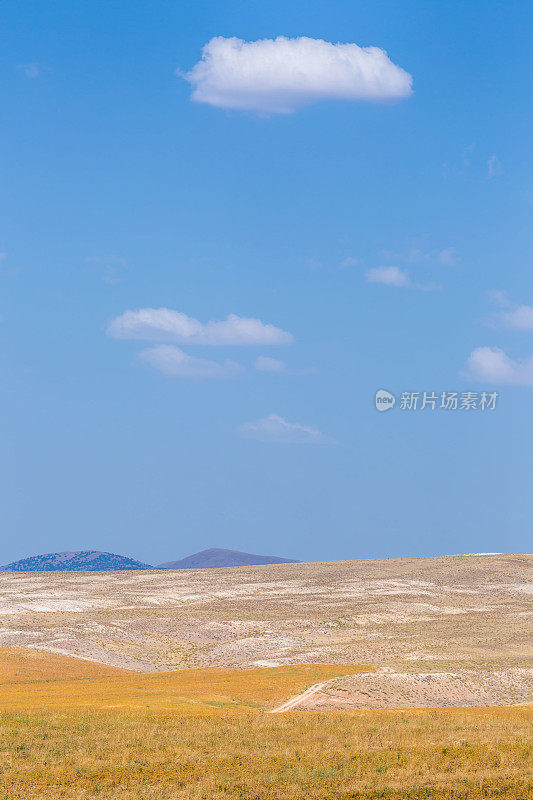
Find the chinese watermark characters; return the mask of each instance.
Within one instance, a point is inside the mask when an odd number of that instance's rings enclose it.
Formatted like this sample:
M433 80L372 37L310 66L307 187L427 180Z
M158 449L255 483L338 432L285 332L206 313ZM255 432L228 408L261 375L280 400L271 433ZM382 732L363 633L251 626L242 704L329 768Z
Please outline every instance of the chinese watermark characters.
M460 392L456 391L401 391L397 408L403 411L434 411L438 410L449 411L492 411L496 409L499 396L498 392L492 391L483 391L479 392L469 391ZM386 411L394 408L397 399L395 395L381 388L375 395L375 406L378 411Z

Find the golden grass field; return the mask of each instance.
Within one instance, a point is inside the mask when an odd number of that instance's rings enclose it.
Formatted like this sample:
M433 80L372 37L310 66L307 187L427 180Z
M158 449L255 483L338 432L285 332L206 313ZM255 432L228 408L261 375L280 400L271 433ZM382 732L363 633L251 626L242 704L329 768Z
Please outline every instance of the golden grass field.
M67 657L16 648L0 648L0 712L25 710L33 712L43 710L59 712L81 709L99 710L110 709L156 711L177 711L181 714L191 711L204 714L216 709L232 709L236 711L267 710L318 681L329 680L338 676L351 675L373 669L367 665L300 665L244 670L221 668L207 668L142 674L124 671Z
M432 800L484 799L525 800L533 795L531 708L354 712L307 712L277 716L221 710L212 714L129 711L70 711L66 713L12 713L0 715L0 797L4 800L101 797L110 800L295 800Z
M302 665L246 670L212 668L140 675L70 658L16 648L0 649L0 799L5 800L102 797L108 800L238 800L377 800L487 798L524 800L533 794L533 710L528 707L462 709L303 712L274 716L263 712L317 681L360 672L366 666Z

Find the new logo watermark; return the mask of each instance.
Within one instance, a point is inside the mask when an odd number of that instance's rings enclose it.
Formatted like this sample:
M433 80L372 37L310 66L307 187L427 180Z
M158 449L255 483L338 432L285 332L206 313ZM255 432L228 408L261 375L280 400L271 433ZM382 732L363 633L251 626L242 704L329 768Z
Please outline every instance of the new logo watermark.
M375 395L375 406L378 411L383 412L389 410L393 408L396 402L396 397L391 393L383 389L379 389Z
M492 411L496 409L499 396L498 392L492 391L473 392L443 391L439 392L401 391L398 408L403 411L411 411L424 410L433 411L437 410L450 411ZM396 404L396 395L384 389L379 389L375 394L375 407L380 412L391 410Z

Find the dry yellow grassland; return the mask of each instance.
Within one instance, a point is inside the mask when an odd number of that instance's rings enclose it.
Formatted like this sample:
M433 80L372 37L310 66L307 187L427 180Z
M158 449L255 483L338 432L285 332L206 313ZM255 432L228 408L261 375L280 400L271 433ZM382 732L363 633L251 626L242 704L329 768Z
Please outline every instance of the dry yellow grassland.
M14 648L0 648L0 686L22 682L72 680L87 678L108 677L123 675L123 670L96 663L75 658L71 658L32 649Z
M179 709L181 714L193 709L205 712L218 708L234 708L238 710L267 709L319 681L327 681L342 675L351 675L373 669L367 665L292 665L281 667L244 670L217 668L182 670L142 674L113 669L104 666L52 654L35 654L20 648L0 649L0 711L37 711L42 710L67 711L76 708L94 709L129 709L162 710ZM28 664L29 668L26 678L22 677Z
M111 800L354 800L525 800L533 795L532 709L523 708L305 713L283 715L245 714L219 709L213 715L131 711L44 713L15 713L0 715L0 797L4 800L79 800L96 796Z

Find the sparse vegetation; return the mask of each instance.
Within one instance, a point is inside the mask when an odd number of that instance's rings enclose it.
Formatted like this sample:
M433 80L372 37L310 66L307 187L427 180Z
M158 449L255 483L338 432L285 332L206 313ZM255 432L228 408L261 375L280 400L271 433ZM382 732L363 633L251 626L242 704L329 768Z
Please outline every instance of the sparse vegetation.
M0 595L5 613L0 618L0 632L3 644L32 644L139 671L212 666L252 666L258 660L272 660L279 663L370 663L406 672L527 666L533 652L531 644L531 582L532 556L496 555L293 564L213 570L101 573L0 573Z
M0 797L4 800L104 798L108 800L304 800L379 800L525 800L532 795L532 711L524 708L455 710L304 713L280 716L212 709L209 717L195 712L71 712L60 714L11 713L0 717Z

